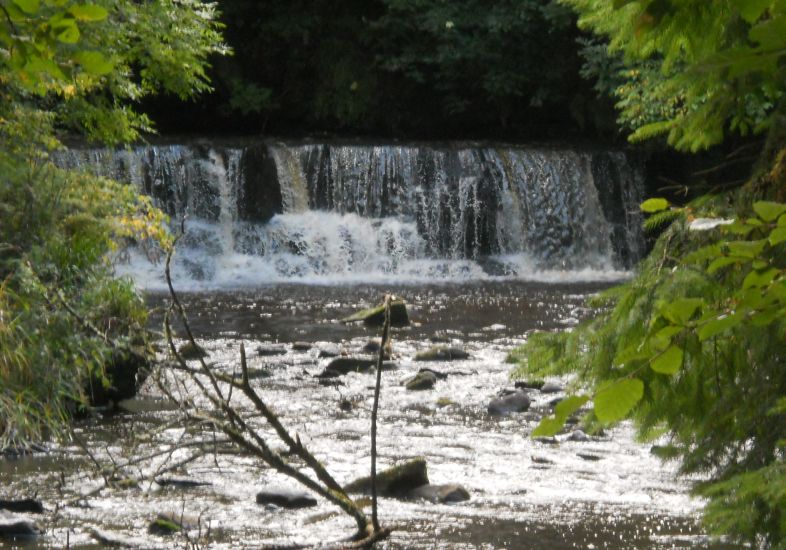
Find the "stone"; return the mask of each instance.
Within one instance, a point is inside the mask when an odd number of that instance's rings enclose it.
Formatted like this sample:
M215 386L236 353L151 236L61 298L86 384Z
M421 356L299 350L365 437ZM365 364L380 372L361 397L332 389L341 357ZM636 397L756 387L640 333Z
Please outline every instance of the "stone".
M444 346L435 346L423 352L417 353L414 359L416 361L443 361L460 360L469 358L469 354L462 349L454 347Z
M556 383L552 382L545 382L540 389L541 392L546 394L557 393L564 391L564 388L560 385Z
M352 315L341 320L342 323L362 322L367 325L376 326L381 326L384 324L385 310L384 305L382 304L374 307L362 310ZM408 326L410 322L404 300L393 300L390 304L390 318L391 326L397 327Z
M434 373L427 371L419 371L416 375L405 382L405 386L407 390L414 391L428 390L433 388L437 381L437 378Z
M320 378L327 378L340 376L352 372L366 372L376 365L376 361L370 359L339 357L332 360L325 368L321 374L317 375Z
M255 350L259 356L274 356L283 355L287 353L287 349L284 345L276 344L262 344Z
M567 439L574 442L587 442L592 440L584 431L578 429L573 431Z
M41 502L37 500L26 498L28 499L8 500L0 500L0 510L6 510L12 512L23 513L21 512L35 513L39 514L44 512L43 506Z
M520 389L532 389L539 390L545 385L545 381L535 379L537 380L519 380L515 382L515 388Z
M11 515L0 515L0 540L6 539L26 538L35 537L40 535L44 532L37 524L21 516Z
M121 536L117 534L95 528L90 528L88 531L93 539L104 547L121 548L143 548L145 545L145 541L138 539L132 539Z
M300 342L294 342L291 346L291 347L293 351L298 351L303 352L308 351L312 348L312 344L308 342L302 342L298 341Z
M451 503L465 501L470 499L470 494L463 486L456 484L433 485L428 484L415 488L407 493L407 498L419 499L423 499L433 503Z
M267 489L256 494L256 503L261 505L264 504L272 504L283 508L292 509L297 509L316 506L318 501L309 493L284 489Z
M191 342L187 342L178 347L178 352L184 360L193 360L206 357L208 356L208 353L200 346Z
M319 347L318 358L332 358L337 357L341 355L341 351L338 345L325 345Z
M155 479L155 481L159 486L166 487L170 487L182 489L212 485L212 483L188 478L166 477L160 477Z
M577 456L582 459L588 461L598 461L602 460L603 457L599 455L588 453L577 453Z
M379 496L401 497L418 487L428 484L427 465L424 458L415 458L377 473L377 492ZM371 494L371 477L362 477L348 484L344 488L347 493L361 494Z
M522 391L516 391L516 392L492 399L487 408L489 414L493 416L501 416L526 411L530 405L530 400L526 393Z

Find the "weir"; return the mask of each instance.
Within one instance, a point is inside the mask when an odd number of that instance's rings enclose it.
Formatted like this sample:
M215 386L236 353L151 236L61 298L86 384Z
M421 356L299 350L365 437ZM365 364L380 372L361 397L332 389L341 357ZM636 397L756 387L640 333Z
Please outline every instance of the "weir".
M620 277L643 253L639 204L642 199L643 167L625 151L583 150L505 145L294 143L269 141L231 147L203 142L186 145L151 145L122 150L76 148L56 153L55 161L62 166L83 168L138 186L176 221L187 215L187 232L179 249L174 273L183 285L203 288L243 286L289 281L325 283L380 280L445 281L503 278L552 280L555 276L597 279ZM130 264L118 265L119 272L132 274L144 287L155 288L161 284L161 269L132 251Z

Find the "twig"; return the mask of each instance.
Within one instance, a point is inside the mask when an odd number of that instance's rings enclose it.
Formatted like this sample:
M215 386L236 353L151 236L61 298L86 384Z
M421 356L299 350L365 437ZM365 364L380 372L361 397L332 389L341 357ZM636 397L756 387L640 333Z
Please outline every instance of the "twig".
M384 298L384 320L382 334L377 362L376 373L376 379L371 419L371 483L372 505L372 523L375 531L379 531L380 527L378 519L378 504L376 478L376 471L377 449L376 443L377 435L377 421L381 382L381 377L385 351L387 347L387 342L389 337L390 323L390 295L386 294Z

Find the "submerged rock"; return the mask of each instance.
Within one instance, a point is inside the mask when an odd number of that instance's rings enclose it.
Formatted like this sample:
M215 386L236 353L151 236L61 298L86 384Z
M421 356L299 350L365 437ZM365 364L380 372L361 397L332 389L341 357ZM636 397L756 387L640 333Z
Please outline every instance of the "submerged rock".
M462 349L454 347L444 346L434 346L428 350L417 353L414 359L416 361L443 361L460 360L469 358L469 354Z
M434 485L428 484L416 488L410 491L407 495L408 498L423 499L433 503L449 503L465 501L470 499L470 494L463 486L456 484L452 484Z
M0 539L9 539L35 537L42 534L43 530L35 523L21 516L9 515L0 515Z
M337 357L341 355L341 348L337 345L332 345L328 344L319 347L318 358L332 358Z
M273 504L282 508L295 509L317 506L317 500L310 493L283 489L268 489L263 491L258 492L256 496L256 504Z
M255 350L259 356L272 356L283 355L287 353L287 349L284 345L272 344L262 344Z
M187 342L178 347L178 352L184 360L192 360L207 357L208 353L200 346L191 342Z
M571 433L571 434L567 439L568 441L579 442L587 442L592 440L584 431L577 429Z
M380 326L384 325L385 309L383 304L374 307L362 310L352 315L341 320L342 323L362 322L367 325ZM390 318L391 326L397 327L408 326L410 322L404 300L395 300L390 302Z
M184 489L196 487L212 485L211 482L204 481L187 478L163 477L155 478L155 482L160 486L165 487L170 487Z
M517 391L491 400L487 409L489 414L493 416L503 416L508 414L526 411L530 405L530 400L526 393L522 391Z
M292 350L295 351L308 351L313 347L311 343L307 342L294 342L291 346Z
M9 500L0 500L0 510L4 510L21 513L21 512L36 513L40 514L44 512L42 502L37 500L27 498L29 499Z
M414 489L428 484L427 465L424 458L416 458L392 467L377 473L377 493L381 496L402 497ZM367 476L358 479L346 485L344 490L348 493L362 493L369 494L371 490L371 478Z
M437 378L433 372L427 371L420 371L413 377L405 381L405 386L407 390L413 391L428 390L433 388L437 382Z

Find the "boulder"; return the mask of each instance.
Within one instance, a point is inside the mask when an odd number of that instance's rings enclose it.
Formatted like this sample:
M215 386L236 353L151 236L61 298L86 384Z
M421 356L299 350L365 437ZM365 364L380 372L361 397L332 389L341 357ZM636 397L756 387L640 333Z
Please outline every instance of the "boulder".
M530 405L530 400L526 393L522 391L517 391L491 400L487 409L489 414L493 416L502 416L514 413L526 411Z
M435 374L429 371L420 371L413 377L404 382L407 390L413 391L428 390L433 388L437 381Z
M377 492L380 496L403 497L413 489L429 483L425 458L415 458L377 473ZM362 477L345 486L346 493L358 493L371 494L371 477Z
M352 315L341 320L342 323L362 322L367 325L376 326L381 326L384 324L385 310L384 305L382 304L374 307L362 310ZM390 316L391 326L397 327L406 326L410 324L405 302L402 300L395 300L390 302Z
M446 361L466 359L470 356L468 353L462 349L454 347L444 346L435 346L423 352L417 353L414 359L416 361Z
M337 377L352 372L366 372L376 365L376 361L369 359L344 357L340 357L332 360L317 377L322 378L326 378Z
M43 513L44 510L41 502L37 500L27 498L29 499L9 500L0 500L0 510L6 510L11 512L24 513L22 512L35 513Z
M470 494L463 486L456 484L433 485L428 484L413 489L407 493L407 498L419 499L423 499L433 503L449 503L465 501L470 499Z
M317 506L317 500L310 493L285 489L267 489L256 494L256 504L272 504L283 508L296 509Z
M284 345L274 344L262 344L255 350L259 356L272 356L283 355L287 353L287 349Z
M0 515L0 540L6 539L10 539L35 537L42 534L43 530L35 523L21 516L9 515Z
M115 350L106 365L104 373L105 379L95 375L91 376L91 382L84 387L90 400L90 404L95 407L102 407L135 396L144 381L151 370L151 362L152 356L147 349L142 346L135 346L132 352Z
M308 351L312 348L312 344L308 342L304 342L298 341L300 342L294 342L291 346L292 350L294 351L298 351L303 352Z

